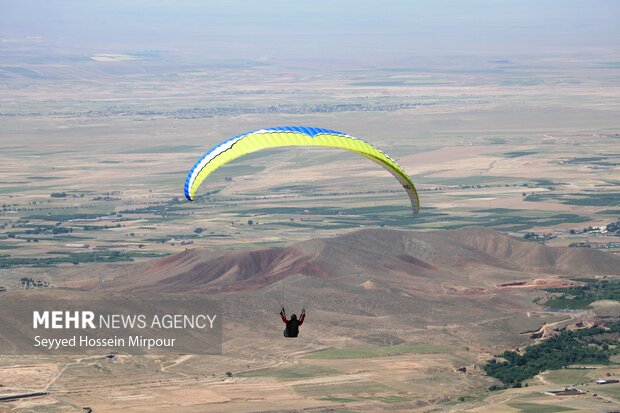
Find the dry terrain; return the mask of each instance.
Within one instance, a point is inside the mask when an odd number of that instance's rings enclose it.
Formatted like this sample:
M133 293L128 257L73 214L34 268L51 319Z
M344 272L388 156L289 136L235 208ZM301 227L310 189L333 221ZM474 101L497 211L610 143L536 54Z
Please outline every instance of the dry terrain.
M531 344L533 332L587 324L608 316L609 303L601 302L588 310L566 313L547 311L532 300L542 294L541 288L579 285L574 276L619 277L620 257L594 250L547 247L482 228L465 228L460 230L427 232L368 229L333 238L304 241L284 248L222 252L194 249L136 264L107 264L108 279L103 287L78 270L66 271L57 288L6 293L30 296L35 300L47 297L76 298L123 292L198 294L221 301L224 307L224 350L222 356L85 356L79 357L5 356L0 367L0 380L4 394L46 390L49 395L3 404L19 411L77 411L87 405L100 412L181 410L185 411L244 412L288 410L415 411L492 411L490 405L497 409L535 411L543 405L596 409L620 405L615 385L600 387L592 382L608 373L617 374L617 366L589 366L590 370L547 372L530 381L527 388L492 393L485 389L497 382L484 374L480 366L502 350ZM280 303L292 310L305 305L309 315L298 340L284 340L277 314ZM578 384L589 392L572 400L544 395L545 388Z
M128 44L93 49L77 45L67 50L42 38L16 36L0 40L0 286L9 294L37 297L73 297L121 292L197 294L223 301L225 318L222 356L0 356L0 396L38 391L49 394L0 403L0 412L80 412L88 405L96 412L149 412L398 411L547 412L620 410L620 386L594 384L595 378L619 376L618 364L578 367L546 372L527 382L528 387L492 392L487 389L497 383L480 369L493 355L530 344L562 328L618 317L618 301L599 301L584 311L547 311L539 303L545 288L579 285L578 276L617 278L620 238L604 228L620 219L620 148L618 54L612 51L548 55L415 57L351 66L339 61L215 60L201 53L186 55L177 50L143 50ZM239 159L215 172L200 190L196 203L183 200L182 187L187 171L208 148L222 140L249 130L278 125L308 125L335 129L360 137L394 156L416 183L422 204L421 214L412 217L407 197L396 181L378 166L350 153L317 149L272 150ZM305 305L309 315L299 340L284 340L277 313L282 303L295 312ZM549 396L543 390L575 384L588 393L577 396ZM24 289L23 278L32 278L37 288Z

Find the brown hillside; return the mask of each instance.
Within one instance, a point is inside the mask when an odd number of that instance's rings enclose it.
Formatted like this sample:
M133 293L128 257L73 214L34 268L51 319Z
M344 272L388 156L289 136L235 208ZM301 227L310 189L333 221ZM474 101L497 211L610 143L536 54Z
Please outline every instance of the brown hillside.
M219 254L204 250L194 249L143 264L131 266L125 275L118 277L108 284L107 288L118 290L173 292L225 292L257 289L296 274L322 279L336 280L345 284L358 286L367 281L389 288L410 291L442 292L449 286L456 291L495 287L499 283L536 278L542 274L557 275L586 275L619 274L620 257L593 250L548 247L537 243L525 241L485 228L466 228L453 231L418 232L381 229L365 229L334 238L301 242L290 247L231 252Z

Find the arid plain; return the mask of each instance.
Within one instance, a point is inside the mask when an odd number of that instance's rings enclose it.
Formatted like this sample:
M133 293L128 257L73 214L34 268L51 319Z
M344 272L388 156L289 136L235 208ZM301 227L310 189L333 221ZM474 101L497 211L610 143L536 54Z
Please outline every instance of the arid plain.
M222 356L0 357L0 390L3 395L43 390L49 394L0 404L0 411L78 412L88 405L96 412L128 411L241 412L274 411L406 411L548 412L618 410L620 403L618 384L599 389L593 379L620 374L618 364L549 371L527 381L528 387L489 392L495 382L480 369L496 353L533 343L532 334L619 316L612 301L569 314L549 311L535 302L549 286L570 286L575 276L618 278L618 238L590 229L618 221L620 210L620 150L618 57L613 55L559 55L540 60L527 55L509 60L471 57L400 62L389 70L366 68L354 71L300 62L294 67L245 62L218 64L179 63L174 56L153 52L76 56L63 60L43 55L36 63L22 57L20 47L5 44L0 69L2 88L0 108L0 285L8 290L2 295L78 296L130 290L138 292L200 294L223 301L225 314ZM279 125L306 125L330 128L361 137L395 157L419 188L422 211L413 217L405 193L386 171L360 157L332 150L285 149L248 156L220 169L205 184L196 203L185 202L181 189L187 171L212 144L245 131ZM287 307L307 306L309 317L295 343L283 339L277 313L283 290ZM578 384L587 394L569 397L543 395L545 389ZM50 287L23 289L19 280L27 276ZM522 240L527 233L550 235L544 241Z

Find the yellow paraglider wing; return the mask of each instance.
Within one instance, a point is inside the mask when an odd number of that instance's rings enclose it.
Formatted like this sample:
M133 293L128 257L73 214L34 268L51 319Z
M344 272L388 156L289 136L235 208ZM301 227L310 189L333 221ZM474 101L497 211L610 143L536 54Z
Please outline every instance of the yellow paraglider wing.
M380 150L361 140L346 134L328 129L294 126L285 126L258 130L239 135L220 143L208 151L203 157L199 159L190 171L185 182L184 190L185 196L188 200L193 201L198 188L209 175L222 166L237 158L256 151L269 148L293 146L312 146L338 148L350 151L368 158L381 165L397 178L408 194L415 214L419 209L419 201L417 192L411 180L402 168L392 159Z

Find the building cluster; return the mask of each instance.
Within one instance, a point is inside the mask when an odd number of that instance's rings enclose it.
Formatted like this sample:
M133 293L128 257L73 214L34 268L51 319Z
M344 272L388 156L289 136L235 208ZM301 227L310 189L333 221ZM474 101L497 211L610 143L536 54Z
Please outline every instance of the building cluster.
M46 288L50 286L50 285L47 281L41 280L35 280L30 277L22 277L19 281L19 286L22 288L28 289L37 288Z
M522 237L526 240L533 241L546 241L551 240L557 237L557 235L550 233L544 233L540 234L532 232L528 232Z
M585 392L574 387L563 387L565 388L551 389L545 390L545 393L556 396L561 396L578 395L585 394Z
M570 386L566 387L554 389L548 389L544 391L544 393L555 396L567 396L582 395L586 393L586 392L575 387ZM594 382L599 385L616 384L620 382L620 380L612 378L607 379L599 379Z
M615 221L617 222L610 223L604 226L590 226L585 228L580 232L575 230L571 230L571 234L575 234L580 233L593 235L614 236L620 236L620 221Z
M600 385L611 384L619 383L620 381L620 380L616 379L598 379L597 381L596 379L596 383Z
M588 241L581 241L569 244L569 247L576 248L585 248L606 249L613 249L620 248L620 242L597 243L592 243Z

